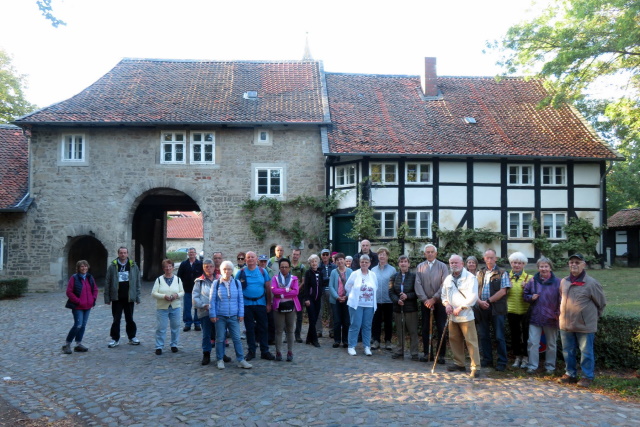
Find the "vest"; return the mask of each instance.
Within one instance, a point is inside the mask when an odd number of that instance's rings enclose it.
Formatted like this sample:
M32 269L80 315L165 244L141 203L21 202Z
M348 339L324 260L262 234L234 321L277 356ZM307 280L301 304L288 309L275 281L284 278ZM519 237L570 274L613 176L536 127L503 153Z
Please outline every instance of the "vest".
M506 271L498 267L497 270L491 271L491 276L489 284L490 288L490 296L492 296L501 289L502 276ZM497 315L507 315L507 297L506 295L498 301L491 303L492 314ZM487 270L485 268L478 272L477 278L479 289L478 293L479 297L482 295L483 287L485 286L484 281L484 277Z

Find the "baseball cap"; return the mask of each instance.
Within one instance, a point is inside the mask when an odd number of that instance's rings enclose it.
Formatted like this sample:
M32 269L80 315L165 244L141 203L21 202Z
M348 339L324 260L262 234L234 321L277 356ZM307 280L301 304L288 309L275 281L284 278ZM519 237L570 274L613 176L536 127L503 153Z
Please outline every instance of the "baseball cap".
M580 259L581 261L585 261L585 259L583 255L579 253L575 253L569 257L569 259L576 258Z
M261 255L258 257L258 261L268 261L269 257L268 259L267 255Z
M331 252L327 249L322 249L321 254L328 253L329 253Z

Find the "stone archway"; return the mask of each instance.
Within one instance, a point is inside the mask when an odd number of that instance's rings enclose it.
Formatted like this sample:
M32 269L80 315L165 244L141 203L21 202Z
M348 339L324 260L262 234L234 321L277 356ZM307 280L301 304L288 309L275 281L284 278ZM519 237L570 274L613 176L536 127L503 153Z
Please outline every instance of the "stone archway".
M76 263L81 260L86 260L90 266L90 272L94 277L98 286L104 286L106 275L108 253L101 241L94 237L89 235L82 235L71 238L67 244L67 271L69 276L76 272Z
M169 188L153 188L140 195L134 204L135 208L132 224L132 236L135 246L135 253L136 261L141 268L143 280L152 280L162 274L161 263L166 251L166 224L168 211L201 211L199 205L188 195L181 191Z

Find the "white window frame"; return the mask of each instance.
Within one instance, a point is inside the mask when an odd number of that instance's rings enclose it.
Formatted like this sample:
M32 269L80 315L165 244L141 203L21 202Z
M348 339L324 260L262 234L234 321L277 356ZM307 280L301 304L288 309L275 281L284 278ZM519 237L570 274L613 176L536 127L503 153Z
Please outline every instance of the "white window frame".
M395 163L390 163L374 162L370 164L369 169L371 181L375 184L397 184L398 180L398 165ZM381 168L380 180L378 182L374 177L373 168L376 166L380 166ZM395 179L392 181L388 181L385 176L391 172L386 169L391 169L389 168L393 168L393 172Z
M525 164L521 165L517 164L509 164L507 167L507 181L508 185L513 186L532 186L534 183L534 170L533 165ZM512 175L515 175L515 182L512 182ZM515 168L515 174L512 174L512 168ZM525 175L525 167L529 173Z
M187 139L185 131L162 131L160 137L161 142L160 161L161 164L186 164L187 150ZM165 160L165 151L166 147L171 147L171 160ZM176 160L179 146L182 146L182 160ZM165 140L166 135L171 135L171 140Z
M410 185L425 184L431 184L433 175L432 174L432 163L424 162L407 162L405 165L405 180L406 184ZM416 176L414 181L410 180L410 175L409 170L412 165L416 165ZM427 167L428 169L426 173L428 178L427 180L422 180L422 173L425 173L418 170L422 167Z
M377 210L374 213L374 217L378 222L378 226L376 229L376 233L378 237L383 238L395 238L397 234L397 211ZM392 220L393 224L390 231L387 225L387 221ZM390 235L386 232L391 231Z
M508 239L533 239L534 237L533 224L534 216L533 212L514 212L510 211L512 212L508 212ZM512 218L517 215L517 223L516 234L515 237L512 233ZM528 225L525 221L525 216L529 217L528 218Z
M85 135L86 134L79 133L75 134L63 134L61 141L61 153L60 162L67 164L87 164L87 143ZM81 139L78 150L78 142L76 141L77 137ZM71 152L69 154L69 143L72 143ZM72 138L72 141L67 141L68 138ZM78 152L80 150L80 156L78 157Z
M254 132L254 145L269 146L273 145L272 137L272 133L270 129L260 128L256 128Z
M0 237L0 271L3 270L4 260L4 237Z
M432 211L428 210L406 210L406 221L409 228L409 235L413 237L426 237L431 238L432 236L431 228L432 222ZM422 223L423 223L421 216L423 214L427 214L428 218L426 219L426 234L422 234L421 230L425 227ZM415 220L415 226L412 233L412 228L410 224L410 215L414 214L416 215Z
M542 176L541 183L544 186L566 186L567 178L567 170L566 166L562 165L541 165L541 172ZM549 182L545 182L545 178L549 178ZM559 177L560 181L559 183L557 179ZM550 173L545 173L546 172L552 172Z
M352 164L351 165L335 166L335 181L336 187L341 187L354 186L356 183L357 170L356 165ZM340 175L341 171L343 174L343 183L340 183Z
M547 236L547 238L552 239L559 240L566 239L566 235L564 230L564 226L567 222L567 212L541 212L541 233ZM546 224L545 223L545 217L552 217L550 233L545 231ZM563 218L559 220L557 216L563 216Z
M285 164L271 164L257 163L252 165L252 195L254 199L258 199L262 197L266 197L275 198L279 200L284 200L287 188L286 183L287 168ZM275 170L280 171L280 193L271 193L271 171ZM259 193L260 173L266 171L268 182L267 193Z
M211 165L215 164L215 132L211 131L192 131L190 134L190 163L194 164ZM204 158L207 147L210 147L212 160L205 160ZM201 160L195 160L196 149L199 145L200 148ZM211 135L212 141L207 141L206 139L208 135ZM201 137L199 141L196 141L197 136Z

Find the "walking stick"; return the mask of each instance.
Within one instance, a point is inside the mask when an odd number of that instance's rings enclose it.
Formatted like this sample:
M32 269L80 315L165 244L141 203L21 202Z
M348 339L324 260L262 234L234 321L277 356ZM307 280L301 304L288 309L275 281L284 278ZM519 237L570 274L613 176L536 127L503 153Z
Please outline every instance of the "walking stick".
M429 331L428 344L427 361L432 354L432 343L433 323L434 310L433 306L430 310L429 323Z
M442 346L442 345L445 340L446 334L448 331L448 326L450 319L450 315L449 315L444 326L444 330L442 335L442 339L440 341L437 352L436 354L431 372L433 374L435 370L436 365Z
M404 305L402 305L401 308L401 348L402 358L404 358L405 348L405 322Z

